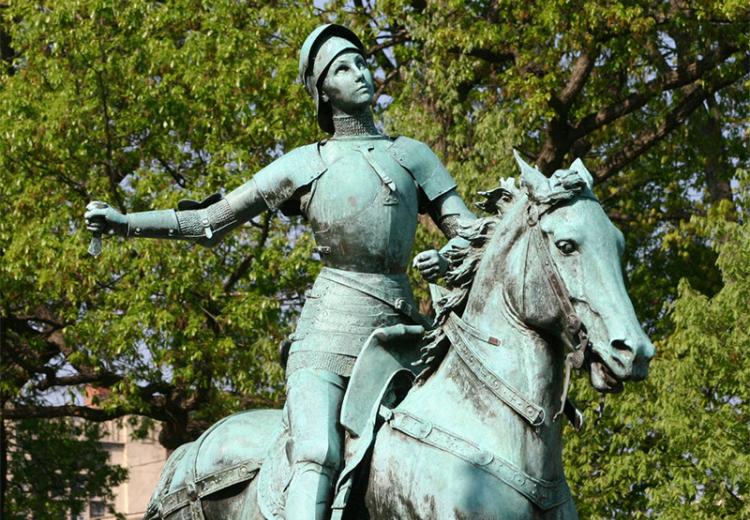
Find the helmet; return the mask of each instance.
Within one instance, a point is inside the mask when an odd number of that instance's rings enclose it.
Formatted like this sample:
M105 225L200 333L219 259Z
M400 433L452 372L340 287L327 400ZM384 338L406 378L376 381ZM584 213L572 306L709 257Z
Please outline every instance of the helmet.
M345 27L337 24L324 24L313 30L308 36L302 46L299 59L299 79L304 84L306 89L316 103L317 117L320 128L329 133L334 133L331 106L320 99L320 87L330 64L335 58L343 52L349 49L364 55L364 47L361 41L352 31Z

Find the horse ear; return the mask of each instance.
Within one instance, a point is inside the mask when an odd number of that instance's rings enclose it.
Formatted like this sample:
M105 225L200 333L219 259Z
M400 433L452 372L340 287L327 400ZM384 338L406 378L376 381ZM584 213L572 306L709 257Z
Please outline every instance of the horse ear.
M523 160L518 151L514 149L513 151L515 159L521 170L521 176L523 183L529 187L532 193L540 194L549 190L549 183L547 178L543 174Z
M570 169L576 171L586 183L589 189L591 190L593 189L594 179L590 172L588 171L583 162L580 158L576 158L574 162L571 164Z

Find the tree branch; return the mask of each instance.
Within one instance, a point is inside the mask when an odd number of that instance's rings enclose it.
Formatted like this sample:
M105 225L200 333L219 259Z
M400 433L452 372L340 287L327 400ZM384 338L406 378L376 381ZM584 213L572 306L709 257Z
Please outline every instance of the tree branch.
M514 63L516 58L515 54L512 52L500 52L484 48L474 48L466 52L459 49L454 49L454 53L463 53L468 55L485 61L492 64L499 65L508 65Z
M114 140L112 134L111 121L109 111L108 91L104 79L102 70L97 70L96 76L102 111L103 125L105 136L105 150L106 154L105 167L109 181L110 187L110 191L116 202L121 212L125 213L126 209L122 198L117 188L120 179L114 167L114 160L113 156ZM107 62L101 38L98 41L102 68Z
M269 211L264 215L261 227L261 232L257 246L242 261L231 275L226 280L223 287L225 293L230 293L239 280L249 269L260 250L265 247L267 241L270 234L270 226L272 215Z
M389 72L379 85L373 97L374 103L377 103L378 100L383 93L385 88L399 73L399 69L395 68Z
M733 46L720 46L707 54L704 58L679 67L649 82L639 91L628 96L620 101L582 118L574 128L575 138L579 138L623 116L633 112L641 108L657 95L662 92L682 87L694 82L715 69L717 65L731 56L737 49Z
M123 379L123 377L108 371L101 371L94 373L82 374L78 374L67 376L58 376L53 373L49 374L39 383L33 386L37 391L43 391L56 386L70 386L90 384L97 386L110 387Z
M593 48L582 52L572 65L570 77L558 95L552 95L549 104L556 114L550 122L546 130L546 137L536 163L538 168L545 174L549 174L561 167L564 157L578 138L569 122L569 114L570 108L587 81L595 64L597 51Z
M684 88L685 97L673 107L660 124L655 128L646 130L637 136L632 142L610 158L596 171L597 178L601 180L609 178L621 170L660 141L674 129L685 121L689 115L695 111L707 97L736 81L750 72L750 57L746 57L739 65L734 74L729 74L723 78L716 79L704 87L697 84Z
M591 73L595 64L597 53L593 51L586 50L578 57L572 67L570 78L563 89L557 97L557 100L564 109L568 109L582 89Z

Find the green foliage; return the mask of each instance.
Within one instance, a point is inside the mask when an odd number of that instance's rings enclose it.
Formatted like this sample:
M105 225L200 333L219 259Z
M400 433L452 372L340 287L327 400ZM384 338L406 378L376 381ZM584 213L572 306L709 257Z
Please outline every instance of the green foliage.
M14 362L2 382L3 396L14 396L18 405L33 406L48 389L62 385L78 396L84 383L109 387L114 391L85 416L98 419L134 412L173 422L176 433L166 444L175 446L198 433L206 424L239 407L279 404L282 379L276 347L289 331L304 288L314 277L311 239L301 234L292 250L289 239L298 224L268 217L242 229L214 250L200 250L185 243L107 240L101 258L88 257L85 246L91 235L82 228L81 213L89 199L109 200L125 211L174 206L181 198L201 198L215 190L235 188L283 151L317 139L313 109L295 80L297 45L316 23L308 9L284 4L252 8L237 2L88 1L46 4L22 2L3 10L4 24L17 57L0 82L0 160L2 208L0 212L0 279L9 340L5 358ZM79 375L73 379L56 377L55 370L71 365ZM53 372L41 375L46 364Z
M333 0L318 12L292 3L78 0L74 2L16 2L2 9L4 71L0 74L0 306L3 323L0 393L7 414L22 416L75 414L98 420L135 412L164 422L163 444L173 447L195 435L217 418L237 408L276 405L282 400L282 373L277 363L277 345L293 327L303 293L317 272L312 240L301 222L265 217L240 229L211 251L176 242L106 240L102 257L88 258L81 216L88 199L105 199L128 211L174 207L180 198L201 198L218 189L233 189L282 152L320 138L310 101L295 79L298 47L312 28L323 20L339 20L362 35L379 84L376 111L389 132L425 140L447 164L467 201L515 172L510 149L516 147L548 174L581 156L597 179L596 190L607 212L628 238L625 264L635 306L659 350L648 381L604 401L579 379L574 394L586 408L589 427L581 434L567 433L567 470L584 518L645 517L686 518L748 516L746 323L748 242L746 193L737 190L735 168L748 168L750 13L746 1L546 0L519 2L389 0L368 3ZM113 389L92 408L76 404L85 384ZM425 217L416 249L439 247L445 241ZM46 394L67 391L67 406L47 406ZM427 303L426 284L413 276L418 295Z
M82 421L26 419L11 423L8 429L8 468L10 476L2 516L8 520L24 520L30 518L41 520L55 520L68 517L77 518L86 508L90 499L112 499L112 489L126 479L127 473L122 467L108 464L108 453L99 442L103 435L99 425Z

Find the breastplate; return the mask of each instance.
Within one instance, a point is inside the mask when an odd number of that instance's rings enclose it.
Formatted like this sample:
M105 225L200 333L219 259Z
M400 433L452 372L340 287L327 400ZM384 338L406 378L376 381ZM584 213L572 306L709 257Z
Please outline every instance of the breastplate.
M412 176L393 159L385 149L389 140L355 140L350 142L328 143L329 147L335 144L337 148L329 157L322 157L328 169L315 183L304 211L312 226L316 242L324 264L333 268L372 273L401 273L405 271L411 255L416 228L418 208L418 191Z

